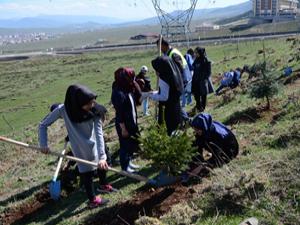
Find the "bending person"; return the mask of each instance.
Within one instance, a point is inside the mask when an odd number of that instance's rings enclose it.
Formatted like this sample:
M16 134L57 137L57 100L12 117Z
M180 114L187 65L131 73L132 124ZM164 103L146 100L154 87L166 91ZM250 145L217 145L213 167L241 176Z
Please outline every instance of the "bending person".
M232 131L228 129L225 125L217 121L213 121L211 115L205 113L201 113L194 117L191 123L191 126L194 130L196 139L195 144L198 148L199 151L198 162L205 162L202 155L204 149L210 153L211 157L206 161L210 167L219 167L228 162L232 159L236 157L239 151L239 146L236 138Z
M94 191L93 178L94 173L98 171L97 169L104 170L108 170L107 157L105 153L105 148L102 127L100 106L95 101L97 96L86 87L78 84L69 86L67 90L64 103L57 106L51 113L46 116L39 126L39 142L44 153L49 152L47 134L47 128L53 123L60 118L63 118L64 120L73 154L76 157L93 162L98 164L98 168L88 165L80 163L77 163L78 167L89 201L88 207L93 208L105 204L108 200L103 199L99 196L96 196Z

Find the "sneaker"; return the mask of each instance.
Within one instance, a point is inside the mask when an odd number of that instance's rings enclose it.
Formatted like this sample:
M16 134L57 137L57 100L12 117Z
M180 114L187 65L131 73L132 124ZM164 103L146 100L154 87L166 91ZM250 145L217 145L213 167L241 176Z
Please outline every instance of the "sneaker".
M93 200L88 203L88 208L92 209L98 207L103 206L109 202L109 200L108 199L104 199L99 196L95 196Z
M112 187L112 185L108 184L104 185L100 185L97 189L97 192L102 193L107 193L118 192L118 189Z
M130 173L134 173L138 172L134 169L128 166L126 170L124 170L125 172Z
M140 167L140 166L135 164L130 161L128 166L132 169L139 169Z

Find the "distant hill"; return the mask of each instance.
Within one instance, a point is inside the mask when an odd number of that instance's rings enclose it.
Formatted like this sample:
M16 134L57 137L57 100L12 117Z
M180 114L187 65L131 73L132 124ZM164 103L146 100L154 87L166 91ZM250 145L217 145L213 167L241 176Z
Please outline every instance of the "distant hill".
M236 16L243 14L252 10L252 4L251 0L246 2L242 3L225 7L216 8L202 9L196 9L193 15L193 20L207 20L205 19L213 20L211 19L217 20L225 18L228 18ZM154 17L142 20L124 24L122 25L153 25L159 23L159 21L157 17ZM181 12L179 11L174 11L171 15L175 16Z
M158 17L154 17L138 21L128 22L124 20L116 18L97 16L83 16L51 15L41 15L34 17L28 17L20 19L10 20L0 20L0 28L51 28L70 27L79 28L83 27L87 29L88 28L95 28L111 26L122 26L147 25L153 25L159 23ZM196 9L194 13L193 20L205 20L207 19L212 20L216 20L224 18L228 18L236 16L244 13L252 9L252 5L251 1L247 1L247 2L226 7L220 8L200 9ZM170 14L176 15L182 11L175 11Z
M67 26L72 26L76 27L84 25L99 26L105 26L115 24L119 24L124 22L124 20L116 18L96 16L79 16L73 15L75 16L61 15L41 15L34 17L28 17L20 19L0 20L0 27L3 28L55 28Z

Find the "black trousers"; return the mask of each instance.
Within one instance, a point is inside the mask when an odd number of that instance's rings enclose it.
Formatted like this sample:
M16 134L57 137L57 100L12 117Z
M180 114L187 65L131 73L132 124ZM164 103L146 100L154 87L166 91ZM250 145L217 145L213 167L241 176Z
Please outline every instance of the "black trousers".
M100 185L104 185L107 184L106 176L107 172L106 170L102 170L98 169L94 171L91 171L79 174L81 175L81 177L82 181L85 188L88 199L91 201L94 199L95 195L94 185L93 182L93 177L95 176L95 172L97 176L98 176Z
M212 142L208 143L205 144L204 148L213 155L212 156L212 157L206 161L204 159L202 155L203 153L203 148L199 148L199 154L198 154L192 158L192 162L188 164L191 171L192 170L199 166L203 164L211 168L220 167L223 165L228 163L238 155L239 151L239 146L237 141L234 135L233 134L229 134L227 141L226 147L224 146L222 147L217 144Z
M196 102L196 106L197 110L200 110L198 111L203 112L205 109L207 101L207 95L194 94L194 97Z
M165 105L159 104L159 110L158 123L161 124L164 122L166 123L167 130L169 137L172 133L172 132L179 128L179 127L182 122L182 111L179 99L178 100L178 101L171 103Z

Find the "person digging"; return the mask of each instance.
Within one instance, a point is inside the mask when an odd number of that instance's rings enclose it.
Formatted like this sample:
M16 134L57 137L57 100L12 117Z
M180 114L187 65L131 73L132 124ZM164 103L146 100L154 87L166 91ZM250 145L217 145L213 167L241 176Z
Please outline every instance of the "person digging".
M238 155L239 150L239 146L236 138L232 131L223 124L217 121L213 121L211 115L206 113L201 113L196 115L191 122L191 126L194 130L195 136L195 140L194 144L198 149L199 154L194 157L192 161L189 165L189 169L182 175L182 181L186 183L191 176L201 176L205 175L212 169L216 167L220 167L225 164L230 162L234 158Z

